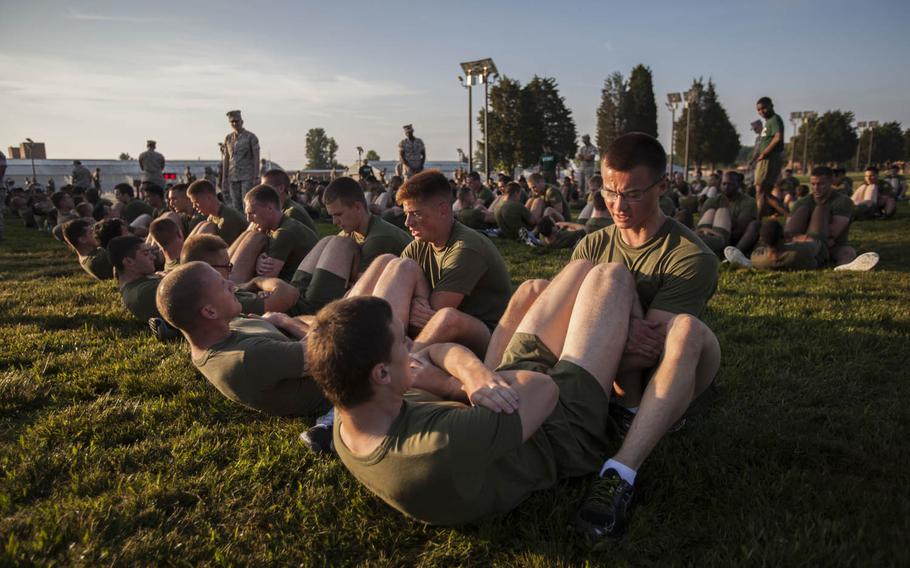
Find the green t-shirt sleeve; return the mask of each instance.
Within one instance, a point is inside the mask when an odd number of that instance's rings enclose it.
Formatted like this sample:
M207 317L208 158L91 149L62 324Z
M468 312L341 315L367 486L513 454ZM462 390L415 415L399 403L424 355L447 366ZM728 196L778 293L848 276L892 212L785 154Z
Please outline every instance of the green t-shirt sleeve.
M411 259L417 261L419 260L418 249L418 241L414 240L403 250L401 254L401 258L406 258Z
M699 317L716 288L718 259L713 254L702 253L682 258L674 264L670 272L663 277L663 282L647 309L656 309L676 314L684 313Z
M527 209L527 207L522 206L519 211L520 211L520 218L522 223L527 227L532 227L532 218L530 210Z
M522 443L522 426L518 411L511 414L497 413L482 407L452 409L446 416L446 427L452 451L452 456L456 461L452 466L462 468L469 467L473 472L517 449Z
M848 198L836 199L831 210L832 216L838 216L852 218L854 211L854 205L851 199Z
M371 238L367 238L364 242L361 249L361 257L358 268L358 272L364 272L377 257L383 254L392 254L396 255L400 254L402 250L397 239L389 236L382 235Z
M247 290L235 290L235 296L241 305L242 313L247 314L262 315L265 311L265 301L257 294Z
M593 263L598 262L600 254L597 251L597 240L593 234L589 234L580 240L574 249L570 260L587 260Z
M444 291L469 295L487 270L487 263L482 254L470 249L463 248L456 251L446 259L442 267L440 280L433 289L433 292Z
M297 239L295 239L294 231L283 228L279 228L274 232L270 238L266 253L269 257L283 262L286 261L295 247Z

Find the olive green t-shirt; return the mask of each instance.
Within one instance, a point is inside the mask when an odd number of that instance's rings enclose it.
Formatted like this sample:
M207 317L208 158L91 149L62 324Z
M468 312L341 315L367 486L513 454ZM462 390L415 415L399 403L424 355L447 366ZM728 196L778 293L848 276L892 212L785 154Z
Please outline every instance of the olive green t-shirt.
M759 151L762 152L769 146L775 134L779 133L781 137L781 141L777 145L773 151L778 154L784 151L783 137L784 135L784 124L782 119L778 114L774 114L773 116L767 119L759 136Z
M285 203L285 207L283 210L284 215L298 221L306 226L318 235L319 234L314 222L306 210L303 205L291 199L290 199Z
M495 212L495 218L502 234L503 238L518 239L519 228L530 228L532 225L532 219L530 211L523 205L516 201L506 200L501 202Z
M485 207L489 207L492 203L495 197L492 191L487 186L483 185L476 193L477 198Z
M655 236L639 247L631 247L623 241L616 225L588 235L578 243L571 260L586 259L596 263L616 262L625 265L635 278L637 291L643 310L656 309L674 313L687 313L699 317L716 288L718 260L714 253L690 230L673 218L667 218Z
M495 413L482 407L468 407L454 402L415 402L406 399L386 436L377 448L366 456L353 456L338 434L343 420L336 415L334 427L334 443L340 459L355 478L390 505L409 517L435 525L458 525L475 521L484 517L508 512L525 500L532 492L553 486L558 478L552 445L541 427L527 442L522 442L521 420L518 414Z
M719 208L725 199L729 206L731 217L734 221L743 218L747 218L752 220L757 219L757 207L755 199L742 193L737 193L737 196L731 199L719 195L705 201L701 209L702 214L707 210Z
M207 218L198 213L191 216L180 212L178 215L182 223L183 236L186 238L198 224L206 220Z
M283 216L279 227L268 233L268 244L265 250L265 254L274 259L285 262L277 277L289 282L303 259L317 243L319 239L318 235L301 223L286 216Z
M377 257L383 254L392 254L399 257L412 240L411 235L405 231L375 215L371 215L367 230L367 234L363 236L356 232L349 233L342 231L338 235L352 238L361 248L361 254L358 266L358 273L362 274Z
M241 305L241 313L246 314L262 315L265 311L265 304L264 299L254 292L248 290L238 289L234 293L235 297Z
M444 247L438 251L428 242L415 240L406 247L401 256L415 260L428 280L432 292L448 291L464 295L459 310L484 322L490 329L494 328L505 309L512 293L511 281L505 264L498 250L487 237L455 220L449 239Z
M123 216L127 223L131 223L140 216L144 214L147 214L154 217L154 209L147 203L139 199L134 198L123 206Z
M608 217L593 217L587 220L585 224L585 229L588 233L592 233L596 231L612 225L613 223L612 217L606 216Z
M101 247L97 247L84 256L79 256L79 263L84 270L90 275L99 280L105 280L113 278L113 268L107 250Z
M665 194L660 196L659 201L659 207L663 213L667 216L673 216L676 210L676 205L671 197Z
M218 229L217 233L229 246L247 229L248 223L241 213L226 204L221 204L217 216L209 216L208 220L216 225Z
M832 217L836 216L850 218L852 223L854 209L854 205L851 198L837 192L832 191L827 200L827 204L830 208ZM811 194L797 200L793 207L793 213L801 208L806 207L810 208L809 216L816 206L814 197ZM840 245L847 244L848 240L849 224L845 230L835 239L835 244Z
M548 187L545 193L545 202L550 206L559 211L563 216L565 221L571 221L571 211L568 203L562 192L558 188Z
M482 229L486 227L483 211L475 208L468 209L463 209L458 212L456 216L460 222L473 229Z
M201 357L193 359L193 363L206 379L228 398L250 408L275 416L299 415L311 416L320 412L327 406L320 389L311 378L305 376L304 349L300 343L287 337L267 321L239 317L230 322L230 335L207 350Z
M160 317L156 304L156 292L161 279L159 276L147 276L133 281L121 287L121 292L124 305L138 319L144 322L153 317Z

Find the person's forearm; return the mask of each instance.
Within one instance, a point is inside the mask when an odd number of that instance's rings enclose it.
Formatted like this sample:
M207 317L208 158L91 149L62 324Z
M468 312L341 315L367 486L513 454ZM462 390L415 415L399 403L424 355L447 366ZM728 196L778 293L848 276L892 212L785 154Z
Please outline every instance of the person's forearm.
M301 339L307 336L309 328L304 322L296 318L289 317L278 326L279 327L296 338Z
M278 278L268 277L256 277L251 280L251 284L255 285L260 290L269 294L264 303L266 311L276 311L285 312L298 300L300 291L294 286Z
M474 388L479 384L485 383L493 379L493 372L489 369L467 348L453 343L435 344L427 347L429 359L435 365L448 373L468 388Z

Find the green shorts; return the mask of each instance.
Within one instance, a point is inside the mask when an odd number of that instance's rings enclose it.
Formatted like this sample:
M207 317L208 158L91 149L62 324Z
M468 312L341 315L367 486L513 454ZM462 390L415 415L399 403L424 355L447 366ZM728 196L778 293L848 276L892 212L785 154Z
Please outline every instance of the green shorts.
M780 175L783 163L782 157L778 154L773 155L766 159L758 161L755 165L755 186L764 189L768 194L772 190L775 183L778 179Z
M724 248L730 243L730 236L728 232L722 229L713 229L711 230L721 234L707 234L697 233L703 242L718 256L723 256Z
M291 283L298 287L300 294L297 302L288 313L293 316L298 315L314 315L323 307L332 301L343 297L347 288L347 280L331 272L321 269L317 269L313 275L298 270Z
M559 360L534 334L516 333L508 344L498 371L513 370L527 370L548 374L559 387L560 395L556 407L540 428L552 447L560 478L583 476L598 471L607 455L607 442L612 426L608 415L609 399L607 394L598 382L588 371L573 363Z
M798 242L784 245L783 250L773 256L766 247L760 245L754 249L750 257L754 268L761 270L813 270L819 267L819 249L824 247L818 241L812 242Z

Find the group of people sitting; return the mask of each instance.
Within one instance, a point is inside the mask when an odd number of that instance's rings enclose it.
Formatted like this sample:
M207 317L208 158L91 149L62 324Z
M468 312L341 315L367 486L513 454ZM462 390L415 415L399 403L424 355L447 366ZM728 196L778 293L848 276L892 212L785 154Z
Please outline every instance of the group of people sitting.
M577 529L594 543L623 535L630 521L637 490L637 472L662 438L683 425L687 410L699 396L710 393L722 357L716 336L700 318L717 285L718 253L751 235L760 251L771 239L755 217L755 202L742 194L739 173L725 172L719 193L704 200L695 232L675 218L679 207L669 196L665 150L655 138L636 132L618 137L603 155L601 174L590 178L591 198L584 223L573 222L567 197L534 174L525 185L502 179L497 196L471 174L461 189L436 170L422 171L390 190L342 176L320 190L318 210L342 230L321 239L306 206L293 200L287 173L272 169L243 197L244 213L222 203L213 184L205 180L166 188L166 203L155 189L145 191L151 213L123 190L110 207L121 215L96 222L80 217L62 224L61 233L87 272L100 279L116 278L126 308L163 338L181 336L187 341L193 366L228 399L269 415L319 417L315 426L300 436L313 449L334 451L358 480L392 507L422 522L449 525L468 523L513 509L534 491L552 487L559 479L593 475L591 486L573 521ZM847 262L845 207L832 197L830 169L817 169L812 176L813 195L787 220L795 243L812 245L814 257ZM551 280L527 280L514 291L508 269L493 241L477 229L495 223L500 235L516 238L533 230L546 244L562 239L574 248L570 262ZM376 202L386 192L386 208Z

